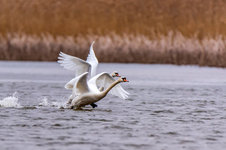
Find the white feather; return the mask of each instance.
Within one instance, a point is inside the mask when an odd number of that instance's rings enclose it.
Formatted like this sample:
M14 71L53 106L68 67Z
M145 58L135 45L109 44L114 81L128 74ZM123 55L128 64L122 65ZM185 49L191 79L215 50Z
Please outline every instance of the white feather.
M58 58L58 60L59 58L58 63L66 69L70 70L75 72L75 75L76 77L84 73L85 72L89 72L91 67L91 65L85 61L79 58L66 54L62 52L61 51Z
M64 88L70 90L71 89L72 90L76 82L78 81L79 77L78 75L77 77L76 77L72 79L67 83L66 84L64 87L66 87Z
M98 65L98 61L95 54L93 48L93 44L94 46L95 41L93 41L90 47L90 51L87 58L86 62L90 64L91 66L91 77L95 76L96 74L97 67Z
M88 81L88 85L96 86L96 89L95 90L100 88L103 87L104 89L104 90L108 88L115 80L109 73L104 72L102 73L101 73L97 75ZM110 92L110 94L111 94L118 97L122 99L127 99L129 94L129 93L124 90L121 85L117 84L119 85L117 85L113 88L112 89Z
M88 72L86 72L84 73L79 76L74 79L76 79L73 87L72 94L72 98L76 97L75 96L90 92L89 88L87 84L87 80Z

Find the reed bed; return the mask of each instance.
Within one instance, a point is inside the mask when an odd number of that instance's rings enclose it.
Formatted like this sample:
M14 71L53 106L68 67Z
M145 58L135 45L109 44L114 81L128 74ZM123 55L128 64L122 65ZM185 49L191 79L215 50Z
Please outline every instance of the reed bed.
M189 38L184 36L179 32L170 32L166 35L160 35L155 39L150 39L149 37L142 35L130 35L126 34L122 35L118 35L114 33L105 36L95 35L77 36L76 38L72 36L59 36L55 37L49 34L38 36L22 34L9 34L5 37L1 36L0 41L0 60L25 60L48 61L56 61L60 51L85 59L89 51L89 47L92 41L96 41L94 48L96 55L100 62L111 62L134 63L159 63L166 64L166 63L182 65L183 64L196 64L202 66L206 65L211 66L226 67L226 39L222 36L216 36L216 38L204 38L201 40L196 36L191 37Z
M55 61L60 51L85 59L88 53L90 44L93 40L97 41L94 47L98 59L102 62L151 63L193 64L213 66L226 67L226 50L225 46L226 26L226 0L166 0L162 1L154 0L60 0L0 0L0 60L26 60L49 61Z

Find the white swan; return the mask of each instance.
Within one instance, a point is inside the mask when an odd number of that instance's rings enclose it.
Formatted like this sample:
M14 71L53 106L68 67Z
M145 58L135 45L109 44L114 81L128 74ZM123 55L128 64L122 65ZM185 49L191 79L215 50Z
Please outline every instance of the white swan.
M90 47L90 51L86 61L83 60L77 57L72 56L64 53L62 52L60 52L58 59L58 63L66 69L70 70L75 72L75 78L74 78L68 82L65 86L66 89L72 89L75 82L77 80L76 77L84 73L85 72L89 72L91 77L89 78L91 78L96 75L97 65L98 67L98 61L95 55L93 48L93 46L95 42L93 41ZM119 72L114 71L111 75L114 77L120 77L118 73Z
M98 65L98 61L96 57L93 48L93 44L96 42L93 42L90 47L90 51L86 61L82 60L82 59L69 55L66 54L62 52L60 52L58 59L58 63L66 69L71 70L75 72L75 78L74 78L67 83L66 83L65 87L66 89L70 89L72 90L75 83L78 79L77 77L85 72L89 72L90 76L92 77L96 74L96 70ZM128 97L129 93L127 92L120 86L119 90L118 88L118 93L114 93L112 94L121 97L119 98L125 99ZM118 73L119 72L114 71L111 75L113 77L120 77ZM72 94L69 98L67 104L70 104L75 95ZM97 84L93 82L91 84L91 82L88 84L92 87L96 87L96 85L90 85L93 84ZM105 78L101 78L101 76L99 76L99 79L97 80L101 80L101 79L105 80ZM95 104L90 105L93 107L97 107L97 105ZM99 86L98 88L102 89L104 87ZM76 94L77 97L80 94ZM103 74L108 74L104 72ZM114 79L110 79L113 80L114 82ZM121 89L121 93L120 91Z
M104 90L112 84L115 80L109 73L103 72L95 76L89 80L87 78L89 77L86 77L88 88L89 86L90 91L95 92L100 92ZM128 98L129 93L124 90L121 86L122 85L117 85L111 90L110 94L111 94L118 97L122 99L124 99ZM72 99L81 94L80 90L77 90L75 86L74 88L73 86L72 93ZM78 79L74 82L74 86L78 83L81 77L82 76L79 76L75 79Z
M117 92L117 84L121 83L122 82L129 82L125 79L127 78L120 78L116 80L115 81L109 74L103 73L101 75L97 76L94 77L96 78L92 78L88 83L87 80L88 72L85 73L84 73L77 78L79 78L75 84L73 88L73 94L76 93L76 94L79 93L79 95L74 98L71 103L70 108L74 108L79 109L84 106L87 105L93 104L106 96L110 90L114 91L115 89ZM96 82L98 85L98 82L103 83L104 83L103 88L104 86L104 90L103 91L99 91L96 85L96 87L92 86L96 84L89 84L89 82ZM104 81L99 79L102 78L108 79L106 80L108 81L103 82ZM112 82L112 80L110 79L113 79L114 81ZM109 81L111 81L111 82L107 82Z
M95 76L87 81L87 84L90 90L90 91L95 92L97 93L102 91L112 84L115 80L113 77L113 75L108 74L110 73L103 72ZM110 95L111 94L118 97L122 99L127 99L129 94L128 92L123 89L121 85L117 85L110 91ZM71 82L70 85L70 89L72 86L72 93L67 103L68 105L71 104L71 103L73 99L81 94L76 88L77 87L74 87L77 83L80 80L81 76L79 76L71 80L74 80L69 82ZM90 105L94 108L98 106L97 105L93 103L93 104ZM71 85L72 83L74 84L73 86ZM69 86L69 85L65 85L68 86Z

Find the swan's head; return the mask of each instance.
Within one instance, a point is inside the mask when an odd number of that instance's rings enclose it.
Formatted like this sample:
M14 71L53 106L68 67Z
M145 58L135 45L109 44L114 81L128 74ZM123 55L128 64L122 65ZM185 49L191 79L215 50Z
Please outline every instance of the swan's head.
M121 77L117 71L115 71L111 74L112 76L113 77Z
M127 77L123 77L118 79L120 80L118 81L123 82L130 82L125 78Z

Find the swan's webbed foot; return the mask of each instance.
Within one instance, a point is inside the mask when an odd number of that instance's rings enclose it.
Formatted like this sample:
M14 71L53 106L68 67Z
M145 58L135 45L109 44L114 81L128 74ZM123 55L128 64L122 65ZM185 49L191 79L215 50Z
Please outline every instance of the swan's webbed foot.
M99 106L94 103L90 104L92 107L93 108L98 107L96 106Z

